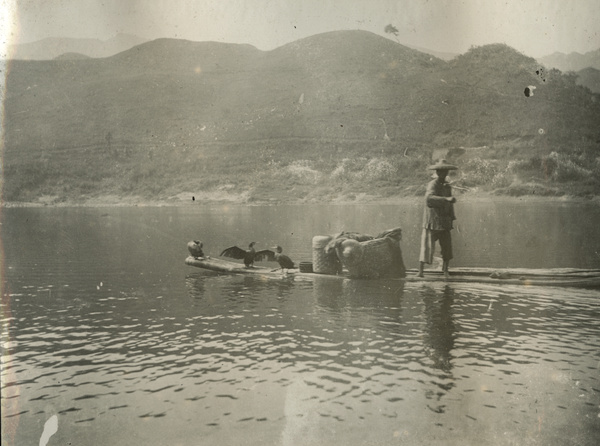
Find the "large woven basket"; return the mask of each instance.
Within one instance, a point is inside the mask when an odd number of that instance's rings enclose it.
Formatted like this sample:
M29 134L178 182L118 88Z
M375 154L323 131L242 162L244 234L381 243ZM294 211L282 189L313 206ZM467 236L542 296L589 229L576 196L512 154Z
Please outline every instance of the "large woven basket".
M325 248L332 239L332 236L314 236L312 240L312 248L313 272L323 274L338 274L342 269L342 265L333 251L330 256L325 253Z

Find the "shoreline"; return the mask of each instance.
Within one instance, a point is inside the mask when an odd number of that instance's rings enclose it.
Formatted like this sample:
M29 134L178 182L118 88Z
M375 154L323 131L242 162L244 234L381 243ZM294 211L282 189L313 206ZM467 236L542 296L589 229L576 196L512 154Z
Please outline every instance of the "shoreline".
M140 197L118 197L109 195L78 201L69 200L59 202L41 199L35 202L2 202L0 208L40 208L44 207L53 208L80 207L98 208L105 207L178 207L201 206L291 206L314 205L390 205L412 203L420 203L424 198L420 196L379 197L367 195L360 196L355 199L336 198L329 200L282 200L270 199L249 201L246 196L241 195L237 197L233 195L224 200L222 197L211 199L185 200L180 198L159 200L146 200ZM522 202L531 203L548 202L565 203L600 204L600 195L589 198L570 196L543 196L529 195L517 196L499 195L485 192L455 193L458 203L497 202Z

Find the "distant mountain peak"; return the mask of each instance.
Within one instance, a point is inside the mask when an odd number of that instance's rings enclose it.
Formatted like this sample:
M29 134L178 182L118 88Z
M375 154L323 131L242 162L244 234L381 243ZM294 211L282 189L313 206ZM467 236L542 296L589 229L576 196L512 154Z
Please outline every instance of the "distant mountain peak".
M79 54L83 56L94 58L101 58L111 56L118 53L145 42L147 40L131 34L120 33L115 36L105 41L99 39L91 38L51 37L42 39L38 41L28 43L11 45L9 53L12 59L37 60L49 60L58 58L65 54Z
M585 68L590 67L600 69L600 47L599 49L587 52L584 54L577 52L572 52L567 54L559 52L555 52L550 55L539 58L539 61L549 68L556 68L564 72L569 71L579 71Z
M64 53L54 58L54 60L83 60L90 59L90 57L86 55L79 53L70 52L68 53Z

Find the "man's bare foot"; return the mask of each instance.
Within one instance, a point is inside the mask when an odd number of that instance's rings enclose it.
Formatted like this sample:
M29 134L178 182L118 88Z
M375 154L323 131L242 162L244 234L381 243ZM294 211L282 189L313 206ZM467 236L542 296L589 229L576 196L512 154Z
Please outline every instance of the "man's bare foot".
M420 262L419 265L417 277L423 278L424 276L424 262Z

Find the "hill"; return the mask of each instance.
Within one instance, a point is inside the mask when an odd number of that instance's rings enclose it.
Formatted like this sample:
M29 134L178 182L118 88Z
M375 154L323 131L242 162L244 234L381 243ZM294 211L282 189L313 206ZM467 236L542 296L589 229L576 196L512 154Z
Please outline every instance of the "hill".
M593 68L586 68L577 72L577 84L584 86L588 88L595 93L600 93L600 70Z
M576 194L589 195L599 192L595 165L600 143L600 100L586 88L575 85L575 78L551 69L548 73L535 61L502 44L480 47L447 62L361 30L319 34L267 52L245 45L163 39L147 42L105 59L33 61L11 60L5 98L5 201L30 201L46 195L56 202L105 196L154 198L237 195L247 200L328 200L372 195L381 197L422 193L433 149L448 147L447 156L461 154L462 175L456 185L468 189L497 189L509 193ZM524 95L526 86L535 94Z
M49 60L54 59L66 53L79 54L93 58L99 58L111 56L143 43L146 40L133 35L125 34L117 34L116 36L105 41L97 39L63 38L48 38L38 41L29 43L10 45L8 53L11 59L32 60Z
M90 59L88 58L90 57L80 53L74 53L68 52L70 53L64 53L54 58L56 60L75 60Z

